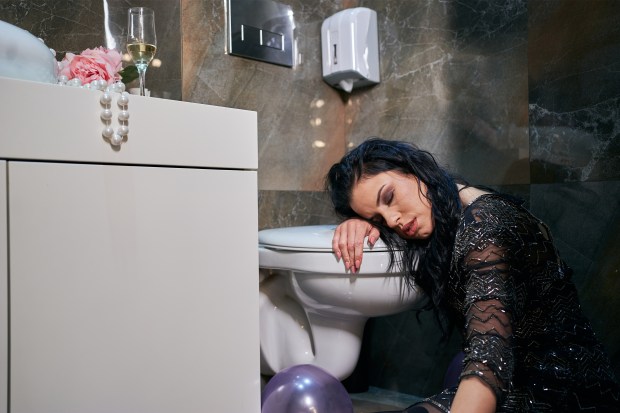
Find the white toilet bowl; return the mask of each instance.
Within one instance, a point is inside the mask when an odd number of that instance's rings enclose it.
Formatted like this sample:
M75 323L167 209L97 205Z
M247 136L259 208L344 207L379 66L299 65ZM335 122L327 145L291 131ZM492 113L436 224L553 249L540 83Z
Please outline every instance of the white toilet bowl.
M263 230L259 232L261 374L272 375L285 368L300 364L314 364L341 380L349 376L356 366L360 352L363 329L368 318L393 314L423 305L424 296L420 291L408 289L400 272L386 272L389 264L389 254L385 245L379 240L371 250L366 245L360 272L355 274L345 271L343 263L337 261L330 246L335 225L321 225Z

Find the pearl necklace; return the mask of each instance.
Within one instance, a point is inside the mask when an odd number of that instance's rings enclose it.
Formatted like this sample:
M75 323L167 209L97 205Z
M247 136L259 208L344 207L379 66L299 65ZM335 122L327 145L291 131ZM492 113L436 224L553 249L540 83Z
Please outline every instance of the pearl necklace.
M109 140L110 144L114 146L120 146L124 139L128 135L129 131L128 123L129 117L128 107L129 99L129 94L123 90L117 100L118 107L121 109L118 115L119 128L115 132L111 125L111 122L113 115L111 107L112 100L112 96L109 91L104 91L100 98L100 102L103 108L101 115L101 119L105 126L102 132L103 137Z
M58 76L58 85L84 88L85 89L95 89L103 92L99 100L102 110L100 118L104 125L102 132L102 136L114 147L119 148L129 134L129 95L125 90L125 85L119 81L109 85L103 80L96 80L82 86L80 79L75 78L68 80L66 76ZM113 97L113 93L118 94L117 104L120 111L117 116L119 126L116 132L111 125L113 117L112 105Z

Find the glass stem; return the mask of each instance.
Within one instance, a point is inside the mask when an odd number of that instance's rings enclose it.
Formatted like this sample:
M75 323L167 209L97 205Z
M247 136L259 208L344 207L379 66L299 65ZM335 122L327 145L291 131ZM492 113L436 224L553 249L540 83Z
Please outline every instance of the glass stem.
M145 96L145 75L147 67L146 65L136 65L136 67L138 71L139 78L139 82L140 96Z

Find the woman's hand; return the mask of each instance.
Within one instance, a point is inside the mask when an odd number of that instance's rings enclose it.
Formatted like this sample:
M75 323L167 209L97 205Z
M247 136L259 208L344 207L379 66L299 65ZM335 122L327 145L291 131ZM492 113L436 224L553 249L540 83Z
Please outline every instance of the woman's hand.
M358 272L362 261L364 237L368 237L368 245L373 246L378 239L380 234L378 229L367 221L357 218L352 218L343 222L336 228L332 242L332 248L338 260L343 259L346 269L354 273Z
M450 411L454 413L495 413L496 409L496 399L492 390L477 377L473 376L469 376L463 378L460 382L454 399L452 403Z

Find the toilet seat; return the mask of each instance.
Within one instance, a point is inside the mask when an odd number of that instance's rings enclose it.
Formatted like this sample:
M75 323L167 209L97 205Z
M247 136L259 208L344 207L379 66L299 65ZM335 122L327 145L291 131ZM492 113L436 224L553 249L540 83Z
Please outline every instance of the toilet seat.
M313 226L302 226L259 230L259 246L265 248L281 251L316 252L323 252L332 253L332 240L335 229L338 225L315 225ZM364 252L367 253L388 251L387 247L380 238L371 249L364 241Z

